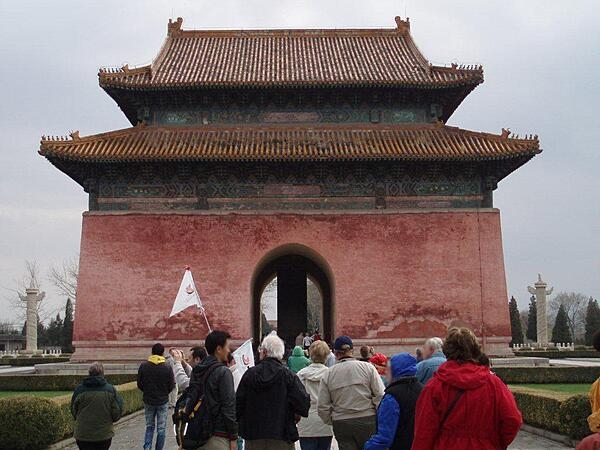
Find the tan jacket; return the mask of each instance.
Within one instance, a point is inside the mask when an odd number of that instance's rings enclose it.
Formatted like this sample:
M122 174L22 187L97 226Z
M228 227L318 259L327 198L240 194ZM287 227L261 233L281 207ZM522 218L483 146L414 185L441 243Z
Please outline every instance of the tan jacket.
M317 408L319 417L327 424L332 424L333 421L372 416L376 415L376 410L384 394L385 389L382 381L374 366L367 362L359 361L353 358L346 358L339 361L332 367L328 371L322 379L320 383Z

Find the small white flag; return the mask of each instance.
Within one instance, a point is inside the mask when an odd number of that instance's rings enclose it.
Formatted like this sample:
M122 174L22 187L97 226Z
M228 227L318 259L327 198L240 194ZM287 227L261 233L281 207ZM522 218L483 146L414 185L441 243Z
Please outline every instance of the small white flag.
M236 369L241 376L247 369L255 365L253 349L252 348L252 339L249 339L243 344L235 350L232 354L236 362Z
M187 267L184 274L180 287L175 300L169 317L171 317L191 306L196 306L201 309L202 313L204 310L201 300L195 285L190 268Z

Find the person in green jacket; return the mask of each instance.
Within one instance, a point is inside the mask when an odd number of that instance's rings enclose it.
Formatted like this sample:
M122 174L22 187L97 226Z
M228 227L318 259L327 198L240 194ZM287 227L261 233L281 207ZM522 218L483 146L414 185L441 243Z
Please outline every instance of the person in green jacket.
M71 401L71 412L75 420L74 437L80 450L109 450L114 434L113 423L117 421L123 412L123 400L114 387L104 379L104 369L101 363L95 361L89 368L89 377L85 378L75 389Z
M311 361L305 355L303 349L299 346L295 346L293 350L292 355L288 358L287 365L294 373L298 373L302 369L310 365Z

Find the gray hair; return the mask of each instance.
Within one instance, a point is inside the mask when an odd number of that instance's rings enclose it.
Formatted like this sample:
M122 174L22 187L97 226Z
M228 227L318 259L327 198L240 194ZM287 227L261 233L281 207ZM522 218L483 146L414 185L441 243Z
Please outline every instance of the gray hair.
M96 361L91 364L88 370L89 375L92 376L103 376L104 374L104 368L102 364L102 363Z
M261 349L265 352L267 357L272 357L280 360L283 359L285 348L284 342L280 337L275 334L268 334L263 340L261 345Z
M427 339L425 343L425 346L430 348L434 350L435 351L442 351L443 341L441 338L437 337L433 337L428 339Z

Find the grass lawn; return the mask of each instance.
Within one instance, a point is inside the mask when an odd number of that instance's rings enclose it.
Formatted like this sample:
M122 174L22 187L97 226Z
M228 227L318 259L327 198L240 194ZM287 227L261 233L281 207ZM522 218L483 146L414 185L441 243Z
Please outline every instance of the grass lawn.
M569 394L575 395L578 394L586 394L590 391L591 384L519 384L513 386L516 386L535 390L548 391Z
M12 397L14 396L25 395L43 397L55 397L73 393L70 391L0 391L0 398Z

